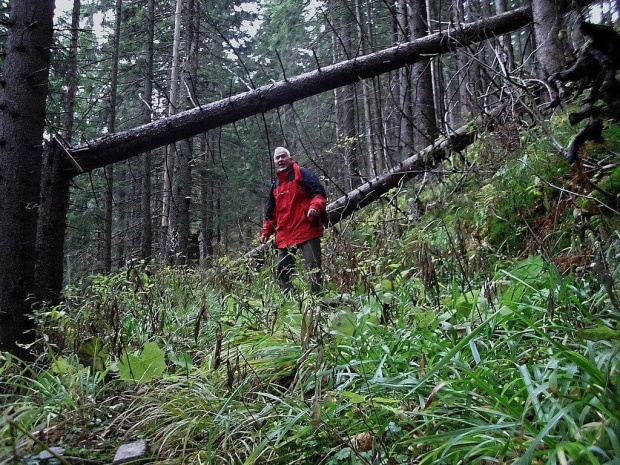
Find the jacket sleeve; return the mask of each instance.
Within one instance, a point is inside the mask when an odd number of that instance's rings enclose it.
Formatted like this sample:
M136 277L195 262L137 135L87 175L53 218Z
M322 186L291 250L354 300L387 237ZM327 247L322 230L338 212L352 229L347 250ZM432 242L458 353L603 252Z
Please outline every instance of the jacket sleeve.
M274 217L275 203L275 199L274 194L275 182L271 187L268 199L267 200L265 208L265 219L262 231L262 235L266 237L270 237L276 230L276 222Z
M311 198L310 208L314 208L317 212L321 213L325 211L327 200L327 195L324 187L317 176L309 170L305 168L300 168L302 179L301 185L307 190Z

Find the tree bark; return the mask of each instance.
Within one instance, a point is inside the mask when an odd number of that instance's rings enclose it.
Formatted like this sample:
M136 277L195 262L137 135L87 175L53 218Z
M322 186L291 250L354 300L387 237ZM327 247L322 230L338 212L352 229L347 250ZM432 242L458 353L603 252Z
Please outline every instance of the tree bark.
M469 44L510 32L525 26L531 21L530 8L524 7L505 14L464 25L457 30L439 32L412 42L401 44L375 53L336 64L268 85L228 98L190 110L126 131L108 135L73 147L70 152L85 172L112 163L129 158L174 141L178 141L215 128L327 91L379 75L422 60L426 60L431 56L448 52ZM80 174L74 169L71 174Z
M152 231L151 208L151 153L148 151L142 155L141 166L141 173L142 177L141 182L142 187L141 192L141 223L140 246L140 257L144 260L150 259L152 251L152 239L153 235ZM155 13L154 0L148 0L147 41L146 66L145 73L144 118L145 124L151 123L152 118L153 81L154 77L153 69L154 65L154 37Z
M564 52L562 43L559 34L562 21L562 14L560 6L556 0L532 0L532 14L534 22L534 30L537 47L536 56L539 62L541 75L540 78L545 79L549 76L560 71L565 67Z
M173 218L173 226L178 238L175 251L175 263L179 265L187 264L188 254L188 243L190 236L190 209L192 198L192 179L191 170L193 154L193 143L191 138L181 141L177 150L178 171L175 173L173 194L174 202L172 207L174 211ZM197 97L194 90L198 72L198 52L199 11L195 11L196 5L196 0L189 0L187 6L187 32L185 53L186 57L182 72L182 83L179 103L188 109L193 107Z
M412 71L409 65L399 69L399 79L398 83L399 87L399 100L398 107L399 123L398 146L398 161L403 160L410 151L413 144L413 121L412 90L411 86L412 80ZM398 0L397 7L397 19L398 27L397 31L398 43L402 43L411 40L409 30L408 9L406 0Z
M213 161L214 156L210 156L215 149L217 141L212 130L212 132L202 135L200 141L201 160L202 164L200 171L201 207L201 233L202 239L201 258L206 265L210 265L210 260L214 254L213 243L214 231L213 227L214 207L214 196L213 181L210 176L208 167Z
M117 173L116 177L119 181L116 185L116 195L118 200L114 202L117 212L116 245L116 270L124 267L126 263L126 243L128 239L128 217L131 218L131 209L127 201L128 195L128 191L127 187L130 183L129 165L130 161L123 161L115 167Z
M103 257L102 257L104 273L109 274L112 269L112 240L113 220L114 198L114 165L111 163L105 166L105 171L106 191L104 209ZM120 50L120 37L122 4L122 0L116 0L115 9L115 26L110 84L110 93L108 123L108 132L111 134L115 133L117 92L118 88L118 73Z
M48 89L48 78L50 63L50 51L53 44L53 22L54 0L11 0L0 100L0 220L0 351L6 351L23 358L29 358L29 352L22 344L28 344L35 338L33 321L29 317L31 310L31 294L34 289L36 233L41 174L42 145Z
M176 139L168 142L170 144L165 154L164 167L162 197L161 236L162 252L165 257L169 258L173 246L170 242L171 237L175 232L169 230L170 226L170 215L172 195L174 163L177 147L173 144L182 139ZM176 0L175 9L175 17L173 41L172 62L170 80L170 88L168 113L169 117L176 114L178 109L179 75L179 54L181 37L180 33L181 29L181 15L183 0Z
M368 87L373 83L367 81L362 83L360 87L362 93L361 100L363 111L363 121L360 125L363 129L365 152L365 156L367 168L367 172L372 176L376 176L374 157L375 157L371 112L371 105ZM363 21L362 12L360 4L360 0L355 0L354 5L355 9L356 31L359 38L362 54L366 55L368 52L368 43L369 37L362 25ZM370 17L366 23L370 24Z
M395 160L401 160L399 140L400 134L400 123L402 116L399 110L400 98L400 85L399 80L401 69L400 68L393 72L389 72L378 81L385 81L383 85L380 84L384 91L384 99L378 99L383 109L383 113L386 117L384 127L384 155L386 162L386 166L392 166ZM390 25L391 43L395 46L400 43L398 36L398 27L399 27L396 9L398 1L394 1L390 9Z
M70 184L71 178L67 175L70 159L65 150L58 141L54 141L47 146L44 153L39 211L37 227L35 276L35 295L36 301L54 305L60 300L63 283L63 274L64 244L66 232L66 221L69 204Z
M413 144L414 150L419 150L433 142L438 135L438 130L436 120L433 89L433 80L430 60L425 60L413 64L412 69L413 95L413 114L414 140ZM412 0L411 29L411 40L415 40L428 34L426 0Z
M103 226L102 245L102 254L101 258L102 262L102 270L104 274L110 274L112 269L112 239L114 196L113 192L114 186L114 164L108 164L104 169L104 180L105 184L104 207Z
M343 149L343 157L345 169L345 185L353 187L357 186L360 181L360 177L357 147L357 132L355 113L355 84L340 88L340 97L339 102L341 118L341 131L338 135ZM340 25L341 41L345 49L344 51L347 57L353 56L353 29L352 24L355 20L351 16L349 8L344 1L342 7L343 14L339 17Z
M471 97L467 89L471 87L470 68L471 62L468 58L467 51L461 48L454 53L454 61L456 66L455 75L456 79L455 83L459 98L454 100L452 108L455 116L454 122L457 127L465 123L472 113ZM452 0L451 11L451 21L458 28L465 23L464 1L460 0Z
M71 35L69 51L69 58L67 78L67 90L65 98L65 106L64 137L67 144L71 145L73 133L75 98L77 83L76 79L77 71L77 64L79 25L81 5L81 0L74 0L73 4L71 28Z
M452 153L462 150L473 142L480 129L473 130L472 127L477 128L491 129L505 108L501 106L490 113L477 118L473 125L465 125L454 131L450 136L441 139L405 160L394 168L341 197L328 205L327 212L330 224L334 225L349 216L356 211L372 203L393 188L399 186L403 183L426 171L445 159Z
M65 174L69 160L60 142L55 141L45 148L43 158L41 188L37 226L35 273L35 296L37 301L54 305L59 302L63 281L64 242L66 231L66 219L68 210L70 191L70 178ZM66 145L70 144L73 136L75 97L77 86L77 59L81 0L74 0L73 4L68 69L66 81L67 88L64 104L65 117L64 122L64 138Z
M506 69L507 73L511 73L515 69L515 65L514 50L512 44L510 35L503 35L499 37L500 51L500 57ZM496 10L499 15L508 11L507 4L507 0L496 0Z

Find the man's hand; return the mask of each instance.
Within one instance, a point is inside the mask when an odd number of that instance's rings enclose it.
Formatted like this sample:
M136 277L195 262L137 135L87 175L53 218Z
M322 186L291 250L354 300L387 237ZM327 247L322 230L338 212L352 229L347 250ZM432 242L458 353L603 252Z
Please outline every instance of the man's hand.
M265 236L261 235L259 239L259 241L261 244L265 244L267 242L268 238Z
M318 218L319 216L319 214L317 210L313 208L311 208L308 210L307 217L310 219Z

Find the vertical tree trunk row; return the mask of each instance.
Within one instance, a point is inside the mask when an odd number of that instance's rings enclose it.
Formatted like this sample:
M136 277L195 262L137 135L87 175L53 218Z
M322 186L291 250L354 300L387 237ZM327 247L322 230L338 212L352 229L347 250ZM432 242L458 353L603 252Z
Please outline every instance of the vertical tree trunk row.
M400 161L406 158L411 151L413 140L413 114L411 88L411 68L407 66L400 69L398 75L399 96L397 112L399 116L398 150L398 160ZM410 10L405 0L398 0L396 13L397 39L397 43L402 43L410 40L409 25Z
M174 161L176 157L176 144L169 144L165 153L163 176L161 230L161 240L162 254L169 260L175 247L176 237L175 231L170 229L170 223L172 196L174 169ZM168 112L169 116L176 114L178 106L179 78L179 52L180 52L182 12L183 0L176 0L174 19L175 17L172 51L172 58L170 78L170 86Z
M536 55L539 65L539 78L544 79L552 74L560 71L565 66L565 52L563 44L560 38L560 31L562 24L562 17L559 2L552 0L537 0L532 2L532 9L534 32L537 47L536 51Z
M152 210L151 205L151 184L152 180L151 173L151 150L141 156L141 223L140 246L140 257L145 260L151 259L153 236L151 214ZM143 106L143 119L144 123L148 123L152 121L153 88L154 72L153 74L154 62L154 39L155 17L155 9L154 0L148 0L147 9L148 9L146 35L147 39L146 44L145 85L145 92Z
M53 22L54 0L22 0L11 2L3 68L0 115L0 163L2 168L0 178L0 349L27 358L28 350L21 345L31 343L35 338L33 321L29 318L35 271L35 251L38 205L40 198L42 143L45 120L50 52L53 42Z
M430 59L412 64L413 100L413 151L415 152L431 143L438 135L434 99L433 78L431 70L432 63ZM413 0L410 21L410 40L415 40L429 34L426 0Z
M114 207L114 165L111 164L105 167L105 178L106 186L104 206L103 247L103 269L106 274L110 273L112 269L113 215ZM111 134L116 132L116 114L118 83L118 74L120 50L120 39L122 15L122 0L116 0L115 7L115 20L114 35L112 57L112 66L110 74L110 90L108 114L108 132Z

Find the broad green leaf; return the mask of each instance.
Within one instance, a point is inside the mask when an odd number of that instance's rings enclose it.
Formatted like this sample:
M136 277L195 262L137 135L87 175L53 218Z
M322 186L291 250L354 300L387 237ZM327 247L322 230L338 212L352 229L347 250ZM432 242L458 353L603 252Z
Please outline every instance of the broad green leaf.
M545 269L545 264L541 256L531 256L517 263L508 273L526 282L538 278Z
M120 373L121 379L131 381L142 383L150 382L154 379L161 377L165 370L166 366L164 358L164 352L159 348L155 342L148 342L145 346L141 354L138 356L130 354L126 354L118 365Z
M52 364L52 371L57 374L62 375L75 373L74 367L68 362L67 358L63 357L57 357Z
M334 453L333 459L336 461L341 461L349 458L351 455L352 450L349 447L345 447L339 451L335 454Z
M503 295L501 303L506 306L513 310L517 310L517 304L519 304L526 290L525 286L518 284L509 287Z
M103 371L109 358L108 352L100 338L96 337L92 337L83 342L78 349L78 356L80 361L83 365L91 367L98 371Z
M170 361L175 365L182 368L187 369L191 369L194 367L193 362L190 356L185 351L180 354L175 354L174 356L170 357Z
M356 317L350 311L343 310L333 315L330 326L330 332L335 332L346 335L351 336L355 332L356 326Z

